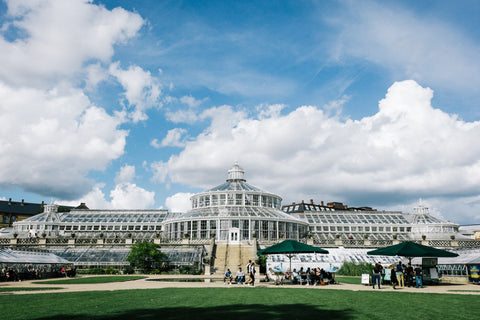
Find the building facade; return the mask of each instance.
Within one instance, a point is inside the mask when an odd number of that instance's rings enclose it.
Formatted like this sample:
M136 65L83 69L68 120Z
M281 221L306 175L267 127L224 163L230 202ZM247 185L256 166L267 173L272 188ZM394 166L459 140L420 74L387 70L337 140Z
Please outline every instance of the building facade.
M10 198L8 201L0 200L0 228L12 227L13 223L19 221L26 219L43 212L44 203L28 203L23 200L19 201L14 201Z
M191 197L192 210L177 217L166 219L163 224L165 234L168 239L175 240L186 238L193 240L198 239L208 239L214 237L216 241L227 241L232 242L251 241L254 237L259 241L266 241L275 242L282 239L290 239L299 240L305 237L308 227L307 222L281 211L281 197L251 185L246 182L243 169L236 163L228 172L228 178L225 183L195 195Z
M257 250L285 239L292 239L327 248L345 248L354 250L387 246L406 240L416 241L430 246L446 248L480 248L480 242L460 232L458 225L430 215L427 208L419 205L412 214L396 211L379 211L370 207L350 208L340 203L315 204L312 199L309 203L303 202L282 206L282 197L247 183L244 170L236 163L228 172L226 182L191 197L191 209L184 213L173 213L166 210L93 210L83 204L76 208L61 211L56 204L44 205L43 212L21 221L14 222L12 231L0 232L0 247L18 248L25 247L45 249L73 262L78 266L118 266L127 265L126 258L132 244L141 241L156 242L172 259L172 263L180 265L193 265L213 267L216 271L244 265L246 260L255 259ZM355 255L361 256L363 251Z
M393 240L411 240L415 241L430 240L438 240L469 239L459 233L459 226L455 224L430 215L427 207L420 205L414 209L414 214L405 213L398 211L378 211L369 207L351 208L337 202L315 204L312 199L309 204L304 202L283 206L282 210L286 213L309 222L309 236L313 238L315 244L326 245L340 241L346 244L354 244L363 245L366 240L375 244L387 244Z

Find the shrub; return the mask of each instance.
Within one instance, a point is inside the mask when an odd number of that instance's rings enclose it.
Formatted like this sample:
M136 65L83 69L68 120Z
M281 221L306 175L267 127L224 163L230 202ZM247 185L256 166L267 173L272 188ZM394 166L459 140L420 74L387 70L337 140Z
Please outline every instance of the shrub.
M104 269L105 274L118 274L119 272L118 270L113 268L114 267L108 267Z
M188 274L197 275L201 274L201 271L200 271L193 266L180 266L178 269L179 273L182 274Z
M89 269L81 269L77 270L77 273L82 274L105 274L105 269L101 268L93 268Z
M342 266L342 267L335 273L339 275L354 276L361 276L361 275L366 273L371 274L374 267L372 264L363 262L358 263L358 264L354 262L344 262Z
M123 273L126 274L133 274L135 272L134 268L130 266L126 266L123 270Z
M127 258L127 260L131 266L142 270L143 272L148 273L152 270L157 269L165 268L167 263L168 259L167 255L163 253L159 250L160 246L157 244L145 241L135 243L131 248L131 251Z

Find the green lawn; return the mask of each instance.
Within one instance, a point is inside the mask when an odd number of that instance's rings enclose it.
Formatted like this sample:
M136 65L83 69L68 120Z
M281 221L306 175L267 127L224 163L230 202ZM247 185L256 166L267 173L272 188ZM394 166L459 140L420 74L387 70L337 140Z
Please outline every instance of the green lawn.
M88 319L98 320L109 319L220 319L224 320L281 319L402 319L480 319L479 297L475 295L431 294L378 291L355 291L324 289L263 287L226 287L222 288L177 288L110 291L38 294L34 295L0 295L0 304L2 308L0 318L12 320L21 319L63 319L73 320ZM23 308L18 306L26 305L28 300L28 308Z
M94 284L103 283L118 282L135 280L142 279L146 278L146 276L94 276L96 277L91 277L69 278L64 278L56 280L45 281L39 282L32 282L38 284Z
M361 284L361 277L357 277L341 276L335 276L335 280L340 283L351 284Z

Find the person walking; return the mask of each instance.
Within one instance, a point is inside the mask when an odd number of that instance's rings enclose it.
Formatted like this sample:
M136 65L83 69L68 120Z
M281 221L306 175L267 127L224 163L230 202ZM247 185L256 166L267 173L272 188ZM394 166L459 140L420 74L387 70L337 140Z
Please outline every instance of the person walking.
M249 284L251 280L250 279L250 271L252 262L250 259L245 268L245 284Z
M249 285L254 286L255 284L255 272L256 274L255 264L253 261L250 266L250 271L249 278L250 276L250 281Z

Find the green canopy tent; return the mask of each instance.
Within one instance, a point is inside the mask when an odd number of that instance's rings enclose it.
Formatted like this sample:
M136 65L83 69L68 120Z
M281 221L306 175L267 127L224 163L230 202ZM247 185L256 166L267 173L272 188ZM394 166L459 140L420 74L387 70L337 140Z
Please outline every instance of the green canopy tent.
M407 257L410 263L413 257L456 257L459 255L445 250L437 249L432 247L426 246L410 241L406 241L398 244L374 250L367 252L368 255L400 256Z
M281 242L266 248L257 252L257 255L280 254L284 254L289 258L290 262L290 271L291 269L291 259L294 254L305 253L317 253L326 254L330 253L327 250L317 247L309 245L293 240L285 240Z

